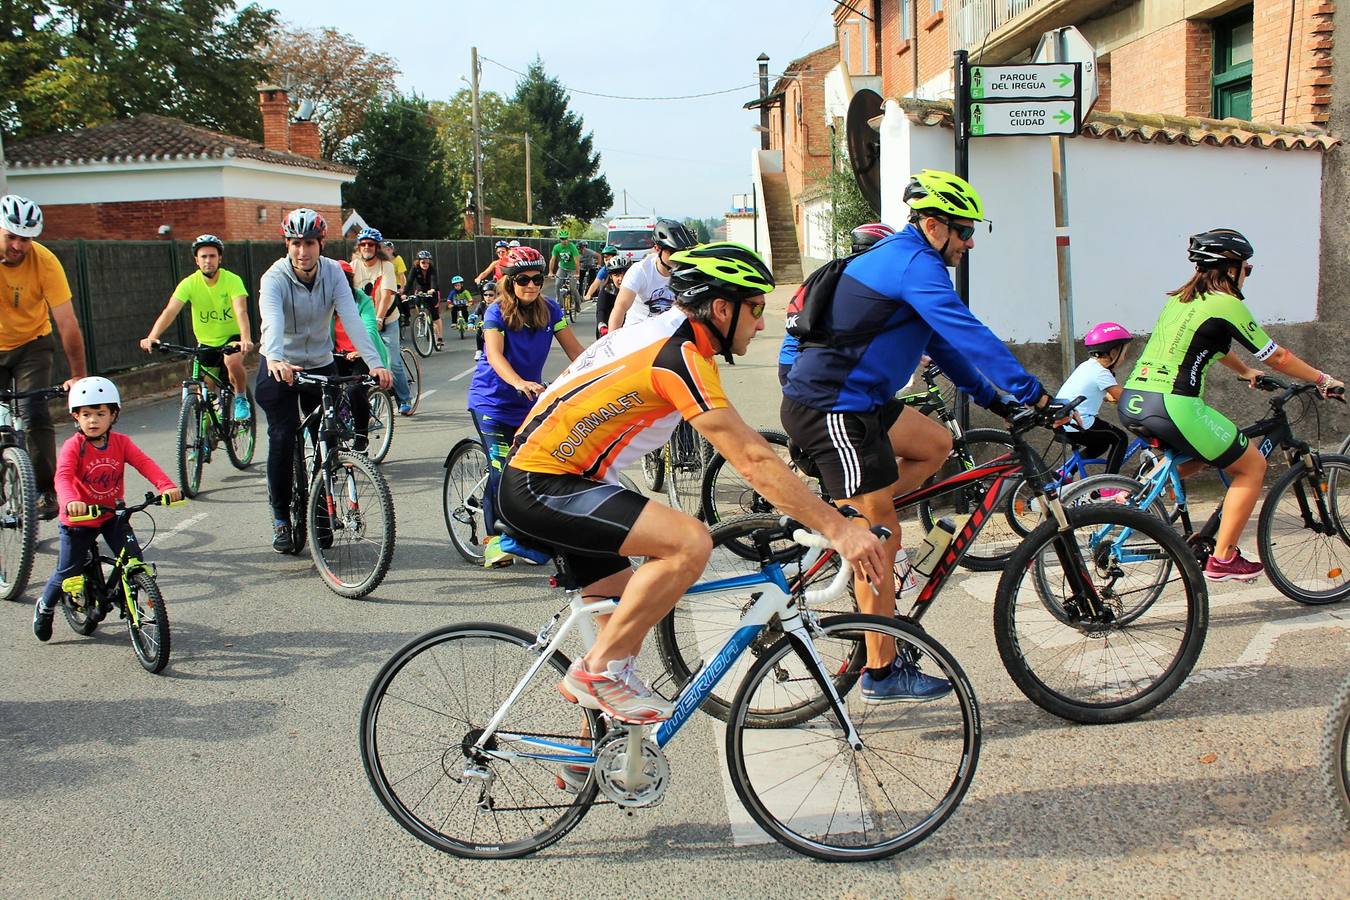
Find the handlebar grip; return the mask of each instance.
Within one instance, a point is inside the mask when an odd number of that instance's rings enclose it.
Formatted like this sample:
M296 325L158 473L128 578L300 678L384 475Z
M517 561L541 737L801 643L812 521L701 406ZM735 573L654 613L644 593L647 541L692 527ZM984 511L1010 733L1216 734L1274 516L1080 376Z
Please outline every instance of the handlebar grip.
M801 546L824 550L829 549L831 545L828 540L822 535L803 529L795 529L792 534L793 541Z
M1326 396L1330 399L1334 399L1344 403L1345 401L1345 387L1332 387L1327 390Z
M97 505L89 505L86 514L79 516L72 515L68 516L70 522L75 523L92 521L104 514L103 508Z
M875 525L870 529L873 534L877 536L880 540L885 541L892 537L892 531L887 527L880 525Z

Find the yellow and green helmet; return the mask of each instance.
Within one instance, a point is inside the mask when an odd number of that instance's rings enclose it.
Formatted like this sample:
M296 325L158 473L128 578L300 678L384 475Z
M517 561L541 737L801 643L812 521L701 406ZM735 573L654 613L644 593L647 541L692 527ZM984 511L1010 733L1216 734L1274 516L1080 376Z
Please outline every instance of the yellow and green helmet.
M719 298L734 300L751 299L774 289L775 283L772 273L761 257L751 249L736 242L713 242L678 251L671 255L672 274L669 288L687 305Z
M912 176L903 194L904 202L915 212L930 211L944 213L952 217L980 221L984 219L983 205L979 195L968 182L952 173L938 170L925 169Z

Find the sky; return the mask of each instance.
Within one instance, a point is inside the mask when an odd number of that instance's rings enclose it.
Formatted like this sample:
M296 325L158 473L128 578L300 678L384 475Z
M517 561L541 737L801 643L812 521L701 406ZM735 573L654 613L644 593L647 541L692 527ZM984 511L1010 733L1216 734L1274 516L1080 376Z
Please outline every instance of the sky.
M284 20L305 27L331 26L349 34L368 47L391 56L401 70L398 88L432 99L447 99L468 82L472 46L478 46L481 68L480 90L510 95L520 77L502 66L522 72L538 54L548 73L570 89L631 97L684 96L737 88L741 90L698 99L670 101L617 100L572 93L569 108L582 117L601 158L601 169L617 199L611 214L621 214L623 191L628 191L628 213L684 217L719 217L729 210L732 195L750 192L750 152L758 146L758 113L741 107L758 96L756 56L767 52L771 76L781 72L789 62L834 41L830 0L646 0L629 4L578 2L571 5L541 0L437 3L391 0L378 4L348 0L258 0L260 5L276 9Z

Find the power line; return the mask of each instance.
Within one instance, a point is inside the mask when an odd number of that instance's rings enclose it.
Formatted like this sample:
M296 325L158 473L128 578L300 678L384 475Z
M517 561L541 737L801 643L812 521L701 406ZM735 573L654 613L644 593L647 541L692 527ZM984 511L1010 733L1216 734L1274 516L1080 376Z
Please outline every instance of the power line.
M572 87L566 87L567 92L600 98L629 101L678 101L704 98L723 95L758 87L758 82L721 90L689 95L648 97L616 95L583 90ZM507 71L524 78L529 77L527 73L521 72L486 56L480 56L481 60L492 63Z

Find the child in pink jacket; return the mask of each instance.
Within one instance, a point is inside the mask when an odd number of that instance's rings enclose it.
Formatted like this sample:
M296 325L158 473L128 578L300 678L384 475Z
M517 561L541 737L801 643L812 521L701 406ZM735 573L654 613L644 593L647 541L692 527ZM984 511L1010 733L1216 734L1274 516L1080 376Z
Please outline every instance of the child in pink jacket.
M120 414L120 395L115 385L104 377L85 377L70 388L67 403L79 432L64 443L58 455L55 478L60 518L60 552L58 564L35 607L34 633L41 642L51 637L53 614L62 594L61 584L66 578L80 574L101 533L115 556L125 546L130 554L140 557L140 550L133 532L109 512L87 522L72 522L70 517L86 515L90 505L112 508L124 495L124 466L129 463L173 502L181 498L181 492L158 466L125 435L111 430ZM102 618L105 610L90 610L91 617Z

